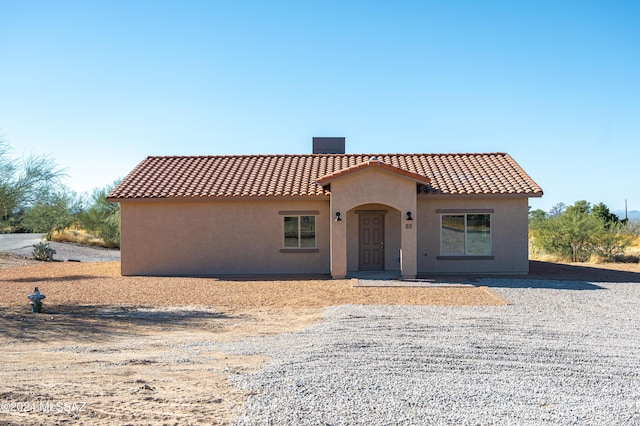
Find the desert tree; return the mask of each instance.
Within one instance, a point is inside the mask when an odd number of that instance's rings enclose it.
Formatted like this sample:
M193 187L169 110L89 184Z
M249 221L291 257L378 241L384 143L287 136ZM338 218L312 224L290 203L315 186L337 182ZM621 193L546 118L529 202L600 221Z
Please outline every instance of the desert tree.
M585 200L578 200L573 205L566 207L565 212L566 213L580 215L591 215L591 204Z
M607 206L602 203L597 204L592 207L586 200L581 200L568 207L561 203L555 208L553 214L545 216L539 213L530 214L530 227L533 237L532 244L539 249L562 258L574 261L587 261L593 255L598 256L606 260L612 260L617 256L622 255L633 239L626 231L624 225L618 221L616 215L611 214Z
M545 250L559 254L563 257L568 258L575 262L588 260L591 254L591 249L595 242L601 228L601 224L599 220L590 215L585 213L581 208L573 209L568 208L564 213L550 218L545 222L541 229L541 233L537 234L536 241L539 241Z
M555 216L561 215L565 211L567 207L564 203L560 202L551 207L548 216L552 217Z
M534 210L530 210L529 213L529 220L532 222L537 222L542 221L547 218L547 213L541 209L538 209Z
M7 223L14 223L18 215L33 206L39 201L49 196L56 191L63 191L64 187L61 180L65 175L64 170L58 167L54 160L46 155L31 155L21 160L10 157L11 148L4 140L0 138L0 222Z
M619 217L615 214L611 213L607 205L601 202L593 206L592 210L592 214L600 219L608 226L619 223L620 221Z
M104 188L94 190L91 198L89 207L82 211L79 215L80 221L84 229L94 232L98 237L102 238L107 245L114 247L119 247L120 243L120 207L119 203L111 203L107 202L106 197L119 181L117 181L112 184Z
M36 201L23 215L21 222L22 227L32 232L45 233L49 240L55 231L59 232L74 225L77 221L77 218L82 209L83 199L73 192L62 191L60 192L53 192L45 195Z
M630 246L635 238L634 234L629 232L625 223L620 222L613 222L605 223L598 236L594 249L594 254L608 261L614 261L619 257L624 255L626 248Z

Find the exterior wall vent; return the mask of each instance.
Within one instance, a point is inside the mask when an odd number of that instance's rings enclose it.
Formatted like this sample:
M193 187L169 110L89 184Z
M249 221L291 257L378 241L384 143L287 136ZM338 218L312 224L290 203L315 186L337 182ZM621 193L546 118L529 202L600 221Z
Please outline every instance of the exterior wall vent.
M313 154L345 154L345 137L313 137Z

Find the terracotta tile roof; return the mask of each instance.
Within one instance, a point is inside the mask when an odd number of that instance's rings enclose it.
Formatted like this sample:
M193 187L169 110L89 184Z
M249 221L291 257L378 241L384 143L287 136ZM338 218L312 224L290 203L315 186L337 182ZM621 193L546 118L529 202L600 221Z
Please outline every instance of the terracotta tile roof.
M406 177L421 183L426 184L430 183L430 179L424 176L380 161L375 157L371 157L369 160L340 170L338 170L321 177L315 181L316 183L324 186L336 178L368 168L373 167L378 167L383 169Z
M423 182L417 191L427 194L461 195L510 194L534 197L542 196L541 189L507 153L485 153L479 154L332 154L219 156L150 156L137 165L108 196L109 201L121 201L129 199L206 198L215 197L269 197L326 196L330 191L315 181L325 182L346 169L361 167L375 156L382 166Z

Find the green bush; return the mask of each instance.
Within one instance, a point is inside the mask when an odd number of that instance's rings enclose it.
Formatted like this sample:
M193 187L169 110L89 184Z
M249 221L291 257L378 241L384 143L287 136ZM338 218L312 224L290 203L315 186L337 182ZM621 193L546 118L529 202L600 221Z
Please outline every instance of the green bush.
M56 251L50 247L49 243L44 243L40 242L40 243L33 245L34 249L32 253L34 259L41 261L53 261L53 257Z
M28 209L44 198L55 192L64 189L60 179L65 176L65 172L57 166L54 160L46 155L40 156L30 156L22 160L13 159L10 155L11 148L0 136L0 223L4 226L20 226L19 220L21 213Z
M77 197L75 193L52 193L40 200L25 212L22 221L22 226L31 232L42 233L46 233L46 238L50 240L54 231L60 232L74 224L76 221L76 217L81 210L82 199Z
M633 238L624 225L615 215L611 214L604 203L597 204L592 210L589 203L583 200L577 202L572 206L566 207L562 204L554 207L551 214L547 215L540 211L530 212L530 228L533 238L533 245L538 249L548 254L554 255L566 260L585 262L595 256L607 261L615 261L616 257L624 254L626 248L630 246Z
M119 248L120 244L120 207L119 203L107 203L106 197L110 191L117 183L116 181L114 184L103 189L95 190L92 196L91 205L89 208L79 214L79 218L83 228L92 232L99 237L110 247Z

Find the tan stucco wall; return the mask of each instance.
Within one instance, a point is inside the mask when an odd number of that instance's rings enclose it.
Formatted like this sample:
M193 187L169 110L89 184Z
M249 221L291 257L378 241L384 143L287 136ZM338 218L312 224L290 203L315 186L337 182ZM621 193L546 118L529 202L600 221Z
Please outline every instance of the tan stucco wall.
M418 233L418 274L471 272L484 273L528 273L528 198L478 198L440 199L424 197L418 200L418 215L417 219ZM491 220L492 253L493 259L464 260L460 259L452 260L437 260L440 253L440 215L436 213L438 209L493 209Z
M122 236L121 240L122 268L123 275L292 274L326 274L330 272L329 233L329 201L295 201L279 200L275 201L164 202L160 201L126 202L121 203ZM283 217L279 211L301 211L316 210L320 212L316 219L316 242L318 251L311 253L282 253L283 243Z
M526 273L528 269L528 198L442 198L418 195L416 200L416 184L412 180L381 170L368 169L338 178L331 183L332 199L296 201L289 200L207 201L188 202L184 201L126 201L121 203L122 236L121 241L123 275L212 275L235 274L330 274L338 278L358 269L358 210L385 210L385 270L402 270L399 258L403 254L402 275L407 277L435 273ZM440 252L440 216L437 209L492 209L492 259L438 259ZM316 220L317 252L283 253L283 216L280 211L319 211ZM334 222L335 211L341 212L343 221ZM406 221L406 211L412 211L415 221Z
M332 250L331 271L333 277L341 277L346 275L348 270L357 269L357 232L358 220L355 210L366 210L365 206L373 204L387 206L383 209L396 210L394 215L391 210L385 219L385 235L390 236L389 247L385 246L385 266L392 270L400 269L404 277L416 276L416 236L415 227L405 228L402 217L407 211L416 212L416 182L403 176L378 168L372 167L337 178L331 182L331 208L332 214L339 210L347 221L333 222L331 229ZM402 266L396 261L401 252L403 257Z

